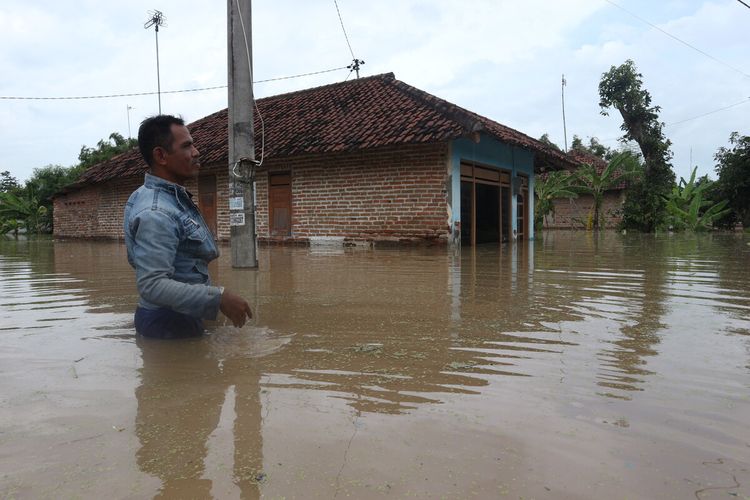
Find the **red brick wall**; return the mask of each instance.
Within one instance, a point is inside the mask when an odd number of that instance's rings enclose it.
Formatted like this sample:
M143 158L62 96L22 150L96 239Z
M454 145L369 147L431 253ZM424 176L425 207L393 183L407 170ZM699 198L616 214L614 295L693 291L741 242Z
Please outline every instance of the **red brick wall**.
M555 215L549 215L545 221L544 227L560 229L568 228L579 229L585 229L590 214L593 214L593 197L589 195L582 195L574 199L559 199L554 201ZM615 228L621 221L621 210L625 192L620 190L605 191L601 209L605 228Z
M447 242L449 231L447 204L447 146L443 144L405 146L332 155L311 155L267 162L257 176L257 234L262 238L269 238L269 218L267 202L268 186L268 172L290 172L292 179L292 238L303 239L310 237L339 237L361 241L402 241L406 240Z
M143 182L141 177L90 186L75 192L55 197L53 210L54 222L54 235L58 237L79 238L98 238L113 239L122 238L123 210L128 197Z
M446 242L449 234L447 204L447 144L405 146L327 155L308 155L291 158L267 160L256 175L257 225L256 231L260 239L268 239L268 172L289 172L292 178L292 240L304 241L313 236L343 237L351 240L370 241L400 241L409 240ZM54 231L58 237L122 238L123 209L128 196L142 183L142 176L87 187L79 191L55 198ZM230 236L228 201L227 167L213 166L204 170L217 175L217 216L219 239L228 240ZM185 187L197 195L195 181Z
M56 237L76 238L123 239L123 221L125 204L131 193L143 184L143 176L139 175L126 179L89 186L75 192L59 196L54 201L54 233ZM228 239L229 229L228 223L227 184L227 169L219 171L215 168L206 168L206 173L217 175L217 219L220 234L225 231ZM186 182L186 189L194 194L194 200L197 204L198 189L196 180Z

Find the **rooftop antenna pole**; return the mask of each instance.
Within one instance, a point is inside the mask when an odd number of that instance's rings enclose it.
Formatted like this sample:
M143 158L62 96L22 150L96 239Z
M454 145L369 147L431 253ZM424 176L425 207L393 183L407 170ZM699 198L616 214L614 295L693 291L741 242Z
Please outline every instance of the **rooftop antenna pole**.
M153 26L155 27L156 47L157 73L157 89L159 112L161 114L160 82L159 54L158 39L159 26L166 26L166 20L162 12L157 10L147 12L151 16L144 24L144 29L148 29Z
M135 108L127 104L126 110L127 109L128 129L128 138L130 139L132 138L131 134L130 117L130 110Z
M232 266L236 268L257 268L257 244L255 230L255 198L254 193L255 169L259 163L255 161L253 111L252 62L251 0L228 0L228 108L229 196L230 242L231 248Z
M564 89L566 85L566 80L563 73L562 75L561 85L562 103L562 112L564 132L564 138L565 152L568 153L567 138L567 132L566 125L565 110Z
M365 60L360 60L355 58L354 60L353 58L352 64L348 65L347 68L356 72L356 78L359 79L360 77L359 72L360 66L365 64Z

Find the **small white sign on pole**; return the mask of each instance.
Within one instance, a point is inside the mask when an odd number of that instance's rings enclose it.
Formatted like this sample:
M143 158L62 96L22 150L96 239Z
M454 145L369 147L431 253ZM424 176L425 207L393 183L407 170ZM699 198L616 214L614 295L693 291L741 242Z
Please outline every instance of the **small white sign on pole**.
M230 226L244 226L245 224L245 214L243 213L231 213L230 212L229 217Z
M237 197L233 197L229 198L229 209L232 210L244 210L244 198L241 196Z

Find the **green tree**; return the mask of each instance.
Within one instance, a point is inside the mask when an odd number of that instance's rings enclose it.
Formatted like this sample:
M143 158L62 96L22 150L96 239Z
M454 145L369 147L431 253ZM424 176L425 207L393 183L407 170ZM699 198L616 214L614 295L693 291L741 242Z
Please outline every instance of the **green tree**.
M118 132L111 133L108 140L100 140L95 148L82 146L78 159L79 163L71 167L52 165L34 169L31 177L21 188L9 172L0 172L0 193L11 193L13 197L4 197L0 202L0 230L17 232L19 227L24 227L30 232L43 232L52 230L53 212L53 202L52 197L66 186L77 180L81 173L90 167L131 149L137 145L137 139L125 139Z
M575 198L579 195L572 189L571 184L573 177L569 172L561 170L551 172L545 177L537 177L535 183L534 189L535 195L535 228L542 228L547 215L551 213L555 214L554 200L561 198Z
M733 132L729 137L730 148L720 147L715 156L716 164L715 169L718 175L718 179L716 183L719 196L724 199L728 200L728 205L746 229L750 226L750 135L741 135L737 132Z
M28 193L29 197L35 197L43 204L51 209L53 195L60 191L64 187L74 181L77 177L73 169L57 165L48 165L43 167L34 169L32 175L26 182L23 189Z
M114 132L109 135L108 140L99 140L95 148L82 146L78 157L79 163L74 167L79 175L89 168L137 146L137 139L133 138L125 139L120 133Z
M561 148L550 139L548 133L544 133L538 140L544 144L555 149L561 152Z
M696 182L697 167L692 170L690 179L686 183L685 178L681 178L679 184L673 187L672 191L666 199L666 208L669 214L668 221L674 230L684 230L699 231L713 228L715 221L725 216L731 209L725 208L728 204L728 200L723 200L717 203L705 199L704 194L711 185L711 181L704 177L700 181Z
M607 115L610 107L618 110L623 120L621 128L625 133L622 139L635 141L639 147L645 163L644 174L641 180L630 187L624 208L623 223L625 227L651 232L664 224L666 215L665 200L675 182L675 176L670 163L672 156L670 149L671 142L662 134L663 123L658 120L659 106L653 106L649 92L643 89L642 74L638 73L635 64L632 60L628 60L618 67L612 66L609 71L603 74L599 86L601 114Z
M593 199L593 230L599 230L601 223L601 208L605 191L610 188L616 183L621 182L623 178L630 179L638 177L641 168L637 158L629 152L618 153L600 172L593 165L583 164L574 172L575 180L575 189L580 192L591 195Z
M0 172L0 192L14 192L21 188L17 179L11 175L9 171Z
M583 151L609 161L617 152L617 151L605 146L600 143L596 137L590 137L588 145L585 145L580 137L574 134L571 146L571 150Z

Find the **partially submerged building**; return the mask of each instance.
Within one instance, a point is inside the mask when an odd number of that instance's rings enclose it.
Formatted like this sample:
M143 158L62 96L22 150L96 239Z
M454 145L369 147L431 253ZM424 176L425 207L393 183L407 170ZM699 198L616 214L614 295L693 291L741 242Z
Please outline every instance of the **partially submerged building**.
M391 73L259 99L257 103L264 125L255 114L256 158L264 160L256 173L256 229L260 242L310 243L320 240L370 244L416 242L470 245L533 237L533 190L535 172L575 166L564 154L526 135L397 80ZM136 149L94 166L55 198L54 229L57 237L122 238L123 207L129 195L142 183L147 167ZM230 239L228 190L228 113L225 109L187 125L201 154L201 175L188 185L216 239Z
M551 229L590 229L593 222L593 209L594 203L593 196L589 194L583 194L575 198L561 198L553 201L554 213L548 215L545 219L544 226ZM618 178L620 174L615 174L613 183L608 189L604 191L602 203L600 210L602 228L616 228L622 220L622 209L625 199L627 183L623 178ZM568 156L577 166L583 164L591 164L600 175L608 164L605 160L593 154L580 150L574 149L568 152Z

